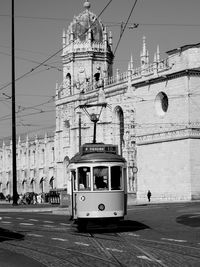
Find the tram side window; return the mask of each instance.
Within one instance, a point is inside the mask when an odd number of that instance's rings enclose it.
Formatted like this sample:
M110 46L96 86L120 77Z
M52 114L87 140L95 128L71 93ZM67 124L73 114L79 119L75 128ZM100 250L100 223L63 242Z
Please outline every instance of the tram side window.
M91 175L90 168L88 167L79 167L78 170L78 189L81 190L90 190L91 188Z
M94 186L94 190L108 190L108 167L100 166L96 167L94 167L93 170L93 176Z
M111 167L111 190L122 190L122 168L119 166L115 166Z

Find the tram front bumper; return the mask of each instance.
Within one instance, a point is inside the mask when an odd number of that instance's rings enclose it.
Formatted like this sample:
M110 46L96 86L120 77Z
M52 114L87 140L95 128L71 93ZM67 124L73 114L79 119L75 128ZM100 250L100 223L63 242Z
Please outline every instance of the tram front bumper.
M87 211L82 211L77 213L77 218L115 218L115 217L117 218L124 217L124 212L120 210L121 211L89 211L85 212Z

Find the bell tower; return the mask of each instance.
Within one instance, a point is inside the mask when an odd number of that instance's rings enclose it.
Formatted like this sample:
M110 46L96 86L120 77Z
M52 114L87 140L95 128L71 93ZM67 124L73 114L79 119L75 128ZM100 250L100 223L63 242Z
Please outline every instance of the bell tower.
M84 11L77 16L76 15L68 28L63 30L63 36L62 40L63 46L62 60L63 64L63 84L62 89L65 96L93 90L98 87L98 83L103 79L112 76L112 68L114 56L112 50L112 36L111 32L108 33L106 28L95 14L90 11L90 2L86 1L84 4Z

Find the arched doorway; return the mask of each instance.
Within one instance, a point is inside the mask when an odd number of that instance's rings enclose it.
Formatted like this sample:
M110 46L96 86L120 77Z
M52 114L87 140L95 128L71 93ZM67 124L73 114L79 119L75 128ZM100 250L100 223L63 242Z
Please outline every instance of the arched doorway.
M64 159L63 163L64 171L63 170L64 176L64 184L66 185L68 193L69 192L71 192L71 185L70 176L70 172L68 168L68 167L70 160L68 156L67 155Z
M49 183L50 189L53 189L54 187L54 177L53 175L50 179Z
M40 185L41 193L45 192L44 191L44 178L43 176L40 180Z
M113 130L114 138L114 144L117 144L118 146L120 156L121 155L123 154L123 150L124 136L124 114L122 108L119 106L117 106L114 110L114 132Z
M35 187L34 182L35 184L35 179L33 177L30 182L30 190L33 192L35 192Z

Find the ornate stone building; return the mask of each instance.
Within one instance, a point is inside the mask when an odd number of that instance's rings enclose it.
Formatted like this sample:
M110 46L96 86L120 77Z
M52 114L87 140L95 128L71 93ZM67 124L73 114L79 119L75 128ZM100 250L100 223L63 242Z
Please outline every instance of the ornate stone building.
M56 188L57 186L55 178L56 172L55 151L54 146L54 131L53 131L44 135L37 135L33 134L29 136L23 136L19 137L17 144L17 153L16 157L17 165L17 190L19 194L23 194L27 192L35 192L40 193L47 192L51 189ZM9 194L12 195L12 142L7 140L2 142L2 146L0 150L0 190L5 196Z
M167 52L167 58L163 60L160 57L159 47L156 50L153 63L149 63L149 55L144 37L140 58L141 66L135 69L131 56L127 72L113 74L112 34L108 32L96 15L90 11L90 4L87 0L84 5L85 9L80 15L75 18L63 34L63 83L56 88L56 127L55 140L57 168L57 174L61 187L67 187L70 192L70 179L67 169L68 160L78 151L80 139L79 137L81 128L81 143L92 142L92 124L86 115L77 108L79 104L105 102L109 105L103 111L97 126L97 142L117 144L120 152L127 160L128 166L128 186L129 196L136 195L138 200L145 199L149 188L152 193L152 200L188 200L200 197L200 140L199 121L200 113L198 88L200 84L199 74L200 60L200 45L187 45Z
M117 72L113 73L112 35L94 13L90 11L90 4L87 0L84 5L84 11L77 16L63 33L62 39L63 45L62 61L63 65L63 82L56 86L56 128L53 138L44 138L38 147L38 142L24 142L21 156L27 151L24 157L30 163L32 152L36 146L46 156L44 168L40 169L39 165L31 169L29 163L28 172L20 170L30 187L34 172L38 174L36 190L40 190L40 182L43 176L46 180L44 190L49 191L51 178L55 178L53 187L67 189L69 193L71 188L68 167L69 160L79 149L80 144L92 142L93 126L90 120L79 106L85 104L107 103L107 107L103 109L100 119L97 125L97 142L117 144L119 149L119 153L126 158L128 167L127 183L130 201L135 195L138 201L146 199L147 190L151 190L153 201L167 200L174 201L200 199L200 125L199 121L200 115L200 44L186 45L174 50L168 51L166 59L161 59L158 46L155 53L153 62L149 63L149 55L144 37L140 57L141 64L137 69L133 65L133 61L131 55L127 72L123 73ZM10 148L3 146L1 155L8 149L6 156L8 161ZM5 175L1 176L5 182L9 182L8 171ZM55 149L55 159L47 160ZM22 183L24 179L20 177L18 183Z

